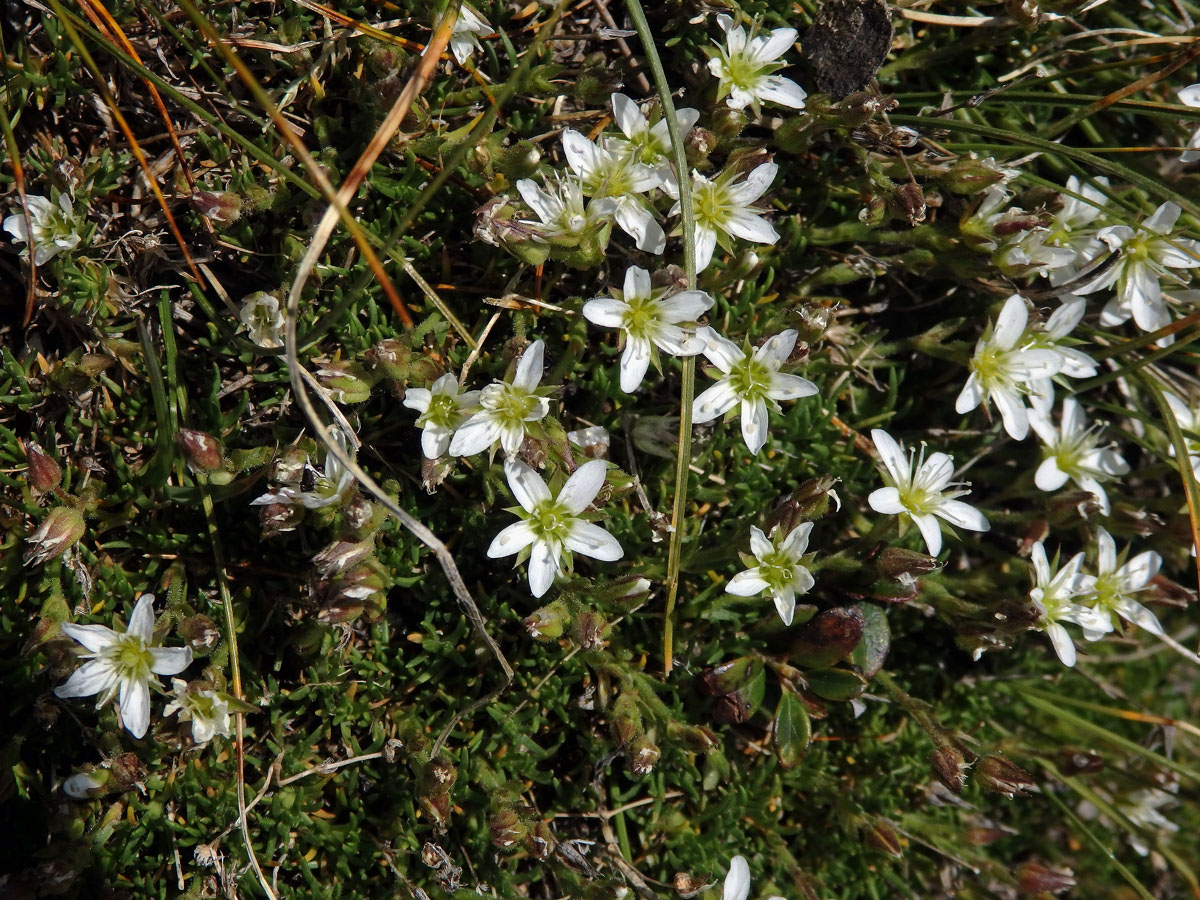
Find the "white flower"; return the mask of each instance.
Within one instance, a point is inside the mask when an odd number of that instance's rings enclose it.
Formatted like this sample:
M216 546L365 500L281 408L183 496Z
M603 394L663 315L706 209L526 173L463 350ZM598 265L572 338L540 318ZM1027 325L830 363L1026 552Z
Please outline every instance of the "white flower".
M231 735L229 702L224 694L208 689L189 691L189 685L184 679L172 679L174 698L164 709L164 717L176 712L180 721L191 721L193 742L198 745L205 743L218 734L225 736Z
M470 391L459 394L459 385L454 375L447 373L438 378L429 389L419 388L410 388L406 390L402 405L421 412L416 424L422 428L422 450L426 458L435 459L446 453L455 430L462 424L466 417L463 410L473 407L478 403L480 391Z
M571 168L580 178L584 195L596 198L608 198L616 202L613 214L616 223L635 240L638 249L657 254L662 254L667 236L639 195L661 185L661 180L656 171L625 154L612 152L603 141L597 145L577 131L566 129L562 135L564 153Z
M1165 398L1173 414L1180 429L1186 432L1200 434L1200 408L1194 400L1190 403L1171 392L1164 392ZM1191 466L1197 478L1200 478L1200 440L1188 436L1185 432L1184 439ZM1174 457L1176 453L1173 441L1168 448L1170 455Z
M1100 277L1075 291L1082 294L1115 285L1116 295L1105 307L1101 315L1101 323L1109 327L1124 323L1132 316L1138 328L1144 331L1154 331L1168 325L1172 319L1170 310L1163 296L1161 280L1166 277L1181 287L1190 279L1173 271L1200 267L1200 242L1189 239L1169 237L1182 211L1176 203L1166 201L1136 229L1123 225L1108 226L1096 235L1113 251L1120 250L1120 258Z
M695 355L703 351L706 343L685 331L678 323L693 323L713 305L713 299L703 291L685 291L666 298L661 297L663 290L653 291L648 270L634 266L627 269L621 298L596 298L586 302L581 313L593 324L603 327L621 329L625 335L625 346L620 365L620 385L622 392L633 393L640 386L654 353L654 347L677 356Z
M569 564L572 552L603 561L616 561L624 554L618 542L602 528L579 517L590 505L606 481L606 462L592 459L578 467L554 499L539 475L521 461L507 460L505 470L510 489L522 507L521 520L502 530L491 543L487 551L489 558L499 558L519 553L532 546L529 558L529 584L532 595L539 598L549 589L557 575L562 571L564 550Z
M817 386L803 377L779 373L779 368L789 359L799 332L790 329L770 338L751 355L706 325L697 330L697 337L705 342L704 354L724 375L693 401L693 422L701 425L725 414L740 404L742 436L750 452L757 454L767 440L768 408L779 411L778 400L794 400L818 394Z
M875 490L868 497L869 506L880 514L904 516L912 520L921 533L931 556L938 556L942 545L942 535L936 516L965 529L981 532L989 531L990 526L984 515L970 505L955 498L968 494L961 482L951 482L953 471L953 457L937 451L925 459L923 446L918 457L912 450L906 455L901 445L882 429L873 429L871 435L884 466L883 477L886 487Z
M259 291L246 296L242 301L239 317L241 324L249 333L251 341L260 347L275 348L283 346L282 330L285 324L285 318L279 299L265 292Z
M793 619L796 594L807 593L815 583L809 571L802 563L802 557L807 548L812 523L802 523L784 537L777 526L768 538L759 528L751 526L751 550L759 564L735 575L726 586L726 592L737 596L750 597L766 592L770 594L785 625L790 625Z
M1072 263L1064 267L1055 268L1048 273L1052 284L1062 284L1074 278L1079 269L1097 257L1104 250L1104 243L1098 239L1096 223L1103 215L1108 196L1095 185L1108 189L1109 185L1107 178L1098 177L1088 182L1081 182L1076 175L1068 178L1066 189L1070 194L1062 194L1062 207L1055 215L1049 227L1046 239L1048 244L1070 251L1074 256Z
M482 49L479 43L478 36L492 33L492 26L482 17L466 4L462 4L459 9L459 13L452 29L449 45L456 60L462 66L471 55L475 49Z
M1075 347L1067 340L1082 319L1086 309L1086 300L1070 292L1060 296L1061 304L1041 327L1031 333L1029 347L1049 349L1058 353L1063 361L1058 375L1076 378L1091 377L1097 373L1097 363L1090 355ZM1032 406L1045 412L1052 406L1054 397L1053 381L1049 378L1034 379L1034 385L1029 395Z
M1089 425L1085 415L1074 398L1063 399L1061 423L1056 429L1048 414L1038 409L1030 410L1029 421L1042 442L1044 459L1035 473L1035 485L1043 491L1056 491L1070 479L1080 488L1093 494L1097 498L1102 515L1109 515L1110 505L1102 482L1127 474L1131 469L1121 455L1115 441L1103 446L1099 446L1099 425Z
M1187 145L1188 149L1184 151L1180 158L1181 162L1188 163L1200 160L1200 129L1197 129L1191 137ZM1187 86L1179 91L1178 96L1181 103L1191 107L1200 107L1200 83Z
M24 212L19 210L3 220L2 227L11 235L12 239L33 246L35 265L42 266L59 253L73 249L80 243L81 237L77 232L73 209L70 199L65 193L58 196L58 208L47 198L36 195L26 195L26 203L32 228L32 240L25 218Z
M1095 609L1102 614L1108 627L1104 630L1084 624L1085 638L1095 640L1106 631L1114 627L1113 616L1119 616L1155 635L1163 635L1162 627L1153 613L1133 597L1144 590L1161 567L1162 558L1154 551L1145 551L1119 567L1115 541L1102 526L1098 530L1096 539L1097 557L1096 573L1091 602Z
M741 174L735 169L727 169L712 181L694 170L691 196L695 219L696 272L707 268L718 243L728 247L730 235L763 244L775 244L779 239L778 233L751 205L761 197L771 185L778 171L776 163L764 163L752 170L742 182L735 183ZM669 213L674 216L682 211L681 202L677 201ZM673 196L678 196L677 186L667 185L666 190Z
M1179 830L1179 825L1160 813L1159 808L1177 800L1173 793L1157 788L1138 789L1128 795L1123 802L1118 803L1117 808L1129 821L1151 833L1156 834L1162 832L1173 833ZM1148 844L1138 835L1128 835L1131 846L1140 856L1147 856L1149 852ZM1176 791L1178 786L1173 786Z
M448 452L454 456L468 456L488 449L499 441L507 456L511 457L518 453L525 437L527 423L537 421L545 417L549 410L548 400L536 393L542 377L544 343L537 339L527 347L520 359L511 382L496 382L484 388L479 396L480 410L456 431L450 443Z
M544 189L528 178L517 181L517 188L523 200L540 219L540 223L527 223L536 227L541 235L551 238L580 238L590 231L601 226L605 220L615 212L617 204L615 200L604 198L595 199L585 205L583 187L578 177L561 175L555 172L553 183L548 181Z
M730 868L723 885L722 900L747 900L750 888L750 879L748 863L744 857L737 855L731 861ZM782 898L772 896L767 900L782 900Z
M611 139L607 145L615 153L647 167L656 176L659 188L674 185L676 180L672 163L672 151L667 119L661 118L652 125L635 101L622 93L614 93L611 97L615 120L626 139ZM676 120L681 140L685 139L699 118L699 111L691 108L676 109Z
M956 401L955 410L961 414L970 411L986 400L992 401L1000 411L1006 431L1014 439L1023 440L1028 432L1027 412L1023 398L1038 386L1038 379L1044 380L1061 371L1065 358L1056 350L1037 346L1025 338L1028 312L1023 299L1016 294L1009 297L996 321L979 341L969 365L971 374Z
M269 492L251 501L251 505L281 504L286 505L301 505L310 510L343 504L354 484L354 476L332 452L326 452L323 472L306 463L305 470L312 475L312 487L306 490L300 489L293 485L285 485L275 492ZM329 432L332 440L352 459L355 455L353 447L354 438L338 426L331 426Z
M1043 543L1038 541L1033 547L1032 554L1034 585L1029 594L1030 599L1041 615L1041 619L1037 627L1046 632L1061 662L1068 667L1074 667L1076 660L1076 649L1072 639L1062 623L1066 621L1082 624L1086 622L1095 627L1104 625L1096 618L1094 610L1075 602L1075 598L1091 594L1095 578L1080 573L1084 557L1082 552L1075 555L1060 569L1051 566L1047 558Z
M74 800L86 800L100 795L107 786L109 779L108 772L102 769L98 769L90 772L80 772L67 778L62 784L62 791Z
M123 634L101 625L78 625L67 623L60 625L63 632L91 652L82 655L88 661L73 673L67 682L55 689L56 697L67 698L101 694L96 707L102 706L119 693L120 717L125 728L136 738L143 738L148 727L150 710L149 685L153 675L175 675L187 668L193 658L189 647L163 648L152 645L154 628L153 595L144 593L138 600Z
M750 37L743 27L735 25L730 17L719 14L717 21L725 33L725 45L708 51L712 56L708 64L710 73L719 79L718 100L725 98L728 106L734 109L742 109L749 105L757 114L759 103L770 102L793 109L804 109L806 94L795 82L774 73L788 65L777 61L797 40L797 31L791 28L774 29L768 35Z

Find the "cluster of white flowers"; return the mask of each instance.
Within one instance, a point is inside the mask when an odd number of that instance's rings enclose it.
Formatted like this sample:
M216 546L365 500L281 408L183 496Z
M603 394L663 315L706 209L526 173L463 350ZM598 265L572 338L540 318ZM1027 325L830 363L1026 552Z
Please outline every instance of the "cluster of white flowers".
M1085 554L1081 551L1060 567L1048 560L1043 543L1037 542L1032 550L1033 586L1028 596L1041 617L1036 627L1045 631L1061 661L1068 666L1075 666L1077 648L1062 622L1070 622L1080 626L1087 641L1095 641L1114 630L1122 619L1153 634L1162 635L1162 628L1154 614L1136 599L1136 595L1145 590L1162 565L1161 557L1153 551L1146 551L1122 563L1111 535L1102 526L1096 533L1094 575L1083 571Z

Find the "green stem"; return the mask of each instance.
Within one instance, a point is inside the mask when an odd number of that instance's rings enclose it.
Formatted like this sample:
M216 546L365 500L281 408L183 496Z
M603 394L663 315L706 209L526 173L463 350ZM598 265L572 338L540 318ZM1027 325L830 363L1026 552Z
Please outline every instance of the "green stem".
M664 615L663 642L664 673L669 675L673 666L673 617L678 594L685 508L687 503L688 470L691 458L692 408L695 389L695 356L683 358L679 432L671 535L668 556L666 609ZM659 97L670 138L679 191L685 270L688 290L696 287L695 222L686 154L665 72L640 0L628 0L627 8L644 50Z

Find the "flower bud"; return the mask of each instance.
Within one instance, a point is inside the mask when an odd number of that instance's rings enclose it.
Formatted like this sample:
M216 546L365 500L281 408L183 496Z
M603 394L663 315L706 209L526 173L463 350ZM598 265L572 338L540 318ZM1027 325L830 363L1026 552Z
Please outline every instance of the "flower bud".
M866 844L871 847L895 858L900 858L903 854L903 848L899 836L894 828L886 819L876 818L863 827L863 837Z
M608 631L608 624L604 616L596 612L586 612L574 618L572 625L572 639L584 650L590 650L602 647L605 642L605 636Z
M373 380L365 366L355 361L344 361L336 363L331 363L317 370L315 374L319 382L328 389L335 402L352 404L364 402L369 399Z
M259 507L260 525L263 538L268 538L286 532L294 530L304 516L304 510L302 506L279 503L265 504Z
M719 743L715 734L708 727L688 725L672 720L667 725L668 737L672 740L676 741L688 751L694 753L706 753L717 747Z
M705 161L717 146L719 141L718 136L712 132L698 126L694 126L684 139L685 153L689 166L694 166L699 163Z
M804 521L821 517L826 512L831 498L830 494L838 479L830 476L822 476L817 478L810 478L801 483L797 490L778 504L764 523L767 532L778 525L782 534L788 534Z
M358 542L345 540L340 540L332 543L313 557L313 563L320 575L327 578L342 572L365 560L373 552L373 544L371 540Z
M610 713L610 726L614 741L620 747L624 747L643 734L643 728L640 713L637 708L636 702L631 694L621 693L613 704Z
M634 739L627 747L626 751L631 771L635 776L642 777L652 772L660 757L660 749L644 735Z
M523 139L509 147L501 149L496 160L496 168L507 178L514 183L520 179L531 177L536 174L538 165L541 159L541 153L537 146L528 140Z
M198 614L184 619L179 623L178 634L196 654L206 653L214 648L220 639L220 631L213 619L206 615Z
M90 771L76 773L65 780L62 785L63 792L73 799L80 800L87 800L108 793L109 773L103 769L95 769Z
M360 532L369 527L381 509L360 493L355 493L345 505L343 509L347 527L353 531Z
M911 181L897 187L892 196L892 202L903 217L907 219L910 225L915 226L925 221L927 212L927 206L924 193L920 185Z
M712 130L719 140L727 142L739 136L748 122L744 112L721 105L711 115Z
M1010 797L1028 795L1027 788L1034 786L1036 782L1031 775L1004 757L996 755L988 755L977 763L975 774L980 785L986 789Z
M713 720L719 724L742 724L750 718L753 712L748 701L741 692L735 692L730 694L719 697L714 707L713 714Z
M1063 774L1069 776L1084 774L1091 774L1102 770L1105 765L1103 758L1091 752L1064 750L1059 753L1058 765Z
M965 783L965 771L968 766L962 753L956 748L948 744L944 744L933 751L930 759L933 773L944 786L955 794L961 794Z
M219 225L228 225L234 223L240 218L242 210L242 201L240 197L230 192L220 192L201 190L193 193L190 199L193 208Z
M1018 866L1016 872L1019 891L1023 894L1035 894L1047 892L1056 893L1075 886L1078 881L1068 872L1064 873L1052 870L1036 862L1025 862Z
M325 625L339 625L353 622L363 615L366 610L366 598L348 597L339 595L332 598L324 603L317 614L317 621Z
M86 530L82 513L74 507L60 506L52 509L35 532L27 539L30 546L24 556L24 564L35 565L43 563L60 556L80 540Z
M193 472L202 473L214 472L222 467L224 460L223 445L218 439L203 431L181 428L175 438L182 452L186 463Z
M972 826L965 829L964 836L968 843L977 846L986 846L998 840L1011 836L1012 832L1004 829L980 826Z
M889 219L889 211L887 201L881 197L873 195L866 200L866 205L858 212L858 219L861 223L871 227L878 227L886 224Z
M512 809L503 809L491 815L488 820L488 827L492 835L493 844L499 848L506 849L513 847L525 839L528 833L528 827L521 819L517 812Z
M944 174L937 178L941 185L953 193L961 195L973 195L1004 181L1004 174L997 169L987 165L977 158L962 157Z
M881 576L907 584L914 583L917 577L937 571L944 565L934 557L915 551L888 546L873 559L876 569Z
M553 834L545 821L537 820L530 829L526 843L527 848L540 860L548 859L549 854L555 843Z
M524 624L533 639L546 641L555 640L562 636L566 627L570 624L571 618L567 605L562 599L558 599L537 610L524 620Z
M385 339L375 345L365 353L365 358L387 378L394 381L406 383L411 379L411 364L413 352L407 342L397 339Z
M56 489L61 484L62 474L61 468L55 460L45 452L41 446L33 441L26 441L24 445L28 462L27 479L36 492L43 493Z
M752 657L744 656L710 668L704 671L701 676L704 689L711 695L720 696L732 693L750 681L758 673L759 663Z

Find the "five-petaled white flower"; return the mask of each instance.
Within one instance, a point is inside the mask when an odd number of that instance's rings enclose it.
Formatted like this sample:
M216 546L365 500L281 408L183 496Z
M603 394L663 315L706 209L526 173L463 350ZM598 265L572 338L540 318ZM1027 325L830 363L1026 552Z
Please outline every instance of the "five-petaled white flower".
M1200 439L1188 436L1187 432L1194 434L1200 434L1200 406L1194 398L1190 403L1171 392L1164 392L1165 398L1180 429L1185 432L1184 440L1193 472L1200 478ZM1176 450L1173 442L1169 445L1169 451L1172 457L1176 455Z
M528 346L521 356L511 382L495 382L481 390L479 397L480 410L456 431L449 445L449 453L453 456L468 456L488 449L499 441L506 455L510 458L518 453L525 437L527 423L538 421L545 417L549 410L548 400L537 393L542 375L544 351L544 341L536 340Z
M1060 296L1061 304L1041 327L1033 331L1030 336L1030 347L1048 349L1058 353L1062 361L1061 369L1055 375L1075 378L1091 377L1097 373L1097 363L1089 354L1071 345L1070 334L1078 326L1086 310L1086 301L1077 295L1066 293ZM1046 412L1052 407L1054 398L1054 383L1051 376L1033 380L1034 384L1028 396L1033 408Z
M547 238L581 238L593 229L599 229L614 212L617 206L616 201L610 198L598 198L585 203L583 188L578 176L555 174L552 182L548 180L545 189L530 179L522 179L517 182L517 188L527 206L539 217L540 223L528 222L539 236Z
M706 325L697 330L697 337L705 342L704 354L724 375L695 399L693 405L693 422L700 425L722 416L740 404L742 436L750 452L756 454L767 441L768 408L779 411L778 400L794 400L818 394L818 387L807 379L777 371L790 357L799 333L790 329L770 338L751 355Z
M459 8L458 16L452 28L449 46L457 62L461 65L472 55L475 49L482 49L477 36L493 33L492 26L468 5L464 3Z
M258 346L269 348L283 347L282 333L285 323L285 317L278 298L267 293L259 291L246 296L242 301L239 317L241 324L249 333L251 341Z
M1173 833L1179 831L1179 825L1161 813L1159 808L1178 801L1173 792L1178 790L1177 784L1171 784L1171 791L1154 788L1144 788L1133 791L1117 804L1117 808L1128 820L1156 837L1163 833ZM1142 835L1134 833L1127 834L1131 846L1140 856L1148 856L1150 848Z
M206 743L216 735L230 736L230 704L225 694L209 689L189 690L189 685L184 679L173 678L172 683L174 698L164 709L164 717L176 712L180 721L191 721L193 742L198 745Z
M887 486L873 491L868 498L869 506L877 513L907 517L918 527L931 556L938 556L942 545L942 533L937 517L971 531L986 532L991 526L983 514L968 504L954 498L968 494L963 482L950 482L953 475L953 458L945 453L936 452L925 458L923 445L919 456L913 451L907 452L888 433L880 429L873 429L871 435L884 466L883 478Z
M996 321L979 341L969 365L971 374L956 400L955 409L960 415L974 409L987 399L993 401L1001 413L1006 431L1014 439L1023 440L1028 432L1028 421L1024 398L1063 368L1064 358L1057 350L1039 346L1025 337L1028 314L1025 302L1020 295L1015 294L1009 297Z
M311 477L311 487L305 488L291 484L282 486L278 491L266 493L251 501L251 505L281 504L290 506L301 505L308 509L317 509L343 504L355 482L353 475L332 452L326 451L323 472L309 464L305 464L306 477ZM353 459L355 455L354 446L358 440L339 426L330 426L329 431L332 440L345 453Z
M503 529L492 541L487 551L489 558L499 558L519 553L532 545L528 573L530 590L534 597L542 597L563 568L564 559L569 568L571 552L603 561L616 561L624 553L618 542L602 528L580 518L604 485L606 477L606 463L602 460L591 460L579 466L566 482L555 499L537 472L520 461L508 460L505 464L505 471L510 489L522 508L520 521Z
M774 74L788 64L777 61L796 41L797 31L791 28L774 29L766 36L750 36L744 28L735 24L729 16L719 15L717 21L725 33L725 44L707 52L712 56L708 64L710 73L719 79L718 100L724 97L729 108L742 109L749 105L757 115L760 102L771 102L793 109L804 109L806 92L792 80Z
M1075 277L1078 271L1098 256L1104 250L1104 244L1097 237L1099 219L1104 215L1104 208L1107 202L1107 194L1100 188L1109 189L1108 179L1099 176L1092 181L1082 181L1074 174L1068 178L1065 188L1071 193L1062 194L1062 207L1055 215L1049 226L1046 243L1070 251L1075 258L1069 265L1052 269L1048 274L1051 283L1056 285L1063 284Z
M1197 129L1192 135L1188 143L1187 148L1180 157L1181 162L1188 163L1200 160L1200 129ZM1178 97L1181 103L1191 107L1200 107L1200 83L1187 86L1178 92Z
M794 615L796 595L806 593L814 586L814 579L802 561L813 525L809 522L800 524L785 536L776 526L769 539L758 527L751 526L751 550L759 564L735 575L726 586L727 593L745 597L768 593L774 601L777 610L785 625L791 625Z
M36 195L27 195L26 200L32 231L31 235L23 211L18 211L3 220L2 227L17 241L33 247L35 265L42 266L57 254L74 248L80 243L81 237L77 232L73 209L70 199L66 194L59 194L57 207L47 198Z
M615 121L626 138L611 138L607 146L614 152L649 168L657 178L659 186L664 188L675 183L670 138L667 119L661 117L653 125L634 100L621 93L614 93L611 97ZM699 110L683 107L675 112L677 125L681 140L685 139L699 118Z
M713 305L713 299L703 291L685 291L663 299L663 290L652 290L649 272L633 265L626 272L623 291L619 297L593 299L584 304L582 313L590 322L601 327L622 329L625 336L625 345L620 365L620 387L623 392L632 393L640 386L657 347L676 356L696 355L704 350L706 342L687 332L679 323L693 323Z
M613 216L618 226L635 239L638 249L660 255L665 247L666 235L640 195L656 187L662 186L660 176L655 170L625 154L611 150L601 137L600 143L594 143L577 131L566 129L562 135L564 153L571 168L580 178L583 193L590 197L611 200L615 203Z
M1064 398L1060 425L1056 428L1047 412L1039 409L1031 410L1029 414L1030 423L1041 441L1044 458L1035 474L1035 485L1043 491L1056 491L1070 479L1080 488L1096 496L1102 515L1108 515L1111 509L1103 482L1128 473L1131 469L1121 455L1115 441L1103 446L1099 444L1100 425L1089 425L1083 410L1073 398Z
M448 373L439 377L429 388L407 388L402 405L420 413L416 424L422 428L422 450L426 458L435 459L445 454L450 445L453 433L467 419L464 411L473 407L478 403L480 391L468 391L460 394L458 381L453 374Z
M185 669L193 658L188 647L166 648L153 646L154 630L153 594L144 594L138 599L125 631L121 633L102 625L77 625L63 622L61 631L91 651L83 655L88 661L71 675L67 682L55 689L56 697L69 698L101 694L96 707L102 706L119 693L119 711L122 724L136 738L143 738L148 727L150 710L149 684L153 675L176 675Z
M1085 554L1080 552L1057 569L1057 555L1053 565L1048 561L1043 542L1034 543L1031 556L1034 584L1028 596L1041 616L1037 629L1045 631L1062 663L1072 668L1076 661L1076 647L1063 622L1088 625L1093 628L1104 628L1103 614L1098 616L1095 610L1076 602L1076 598L1090 596L1095 579L1091 576L1080 573Z
M1114 616L1119 616L1157 636L1163 634L1162 627L1153 613L1133 597L1136 593L1143 592L1161 567L1162 559L1155 551L1145 551L1119 566L1115 542L1107 530L1102 527L1097 530L1096 545L1096 574L1090 598L1091 603L1098 612L1103 614L1101 620L1109 627L1105 628L1082 623L1087 640L1095 640L1115 627Z
M694 170L691 197L695 220L695 248L697 273L706 269L718 244L729 250L731 236L765 244L775 244L780 236L758 210L751 207L769 188L779 169L775 163L764 163L752 170L743 181L738 181L741 172L729 167L712 181ZM667 185L665 189L673 198L678 196L678 185ZM681 213L681 203L678 199L669 214L674 215Z
M1102 309L1101 324L1112 327L1133 318L1138 328L1144 331L1154 331L1168 325L1173 317L1163 294L1161 280L1166 277L1181 287L1190 279L1173 271L1200 267L1200 241L1170 236L1181 213L1181 207L1167 200L1136 229L1123 225L1110 226L1100 230L1096 236L1113 251L1120 251L1120 258L1098 278L1075 290L1083 295L1115 284L1116 296ZM1170 343L1169 338L1159 343Z

